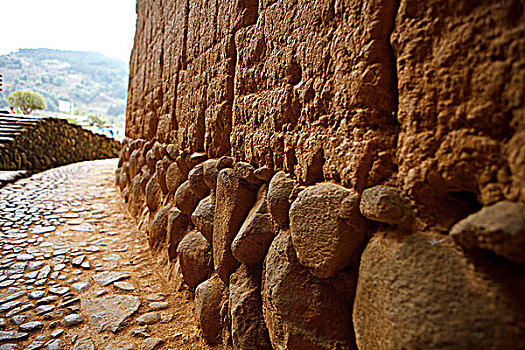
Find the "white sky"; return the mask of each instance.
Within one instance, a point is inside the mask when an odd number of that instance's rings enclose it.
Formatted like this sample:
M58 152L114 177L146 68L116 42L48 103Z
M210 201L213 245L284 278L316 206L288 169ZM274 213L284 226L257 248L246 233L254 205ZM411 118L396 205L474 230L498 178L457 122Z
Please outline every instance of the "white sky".
M6 54L22 48L45 48L52 49L96 52L128 62L133 44L136 20L135 7L136 0L0 0L0 55Z

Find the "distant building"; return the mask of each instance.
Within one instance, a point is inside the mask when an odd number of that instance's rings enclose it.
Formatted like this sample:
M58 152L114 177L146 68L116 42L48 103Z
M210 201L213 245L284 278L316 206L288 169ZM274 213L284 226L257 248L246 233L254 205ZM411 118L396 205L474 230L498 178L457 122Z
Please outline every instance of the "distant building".
M74 103L68 101L62 100L58 100L58 108L59 112L71 114L74 114Z

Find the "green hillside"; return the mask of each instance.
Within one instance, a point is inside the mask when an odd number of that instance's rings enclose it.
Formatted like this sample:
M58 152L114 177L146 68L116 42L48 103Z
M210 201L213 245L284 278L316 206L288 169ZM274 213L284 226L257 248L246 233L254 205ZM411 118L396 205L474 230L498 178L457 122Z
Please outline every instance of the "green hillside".
M27 90L39 92L45 97L47 105L47 111L57 112L59 99L73 102L80 111L86 113L96 113L100 115L107 115L109 120L113 116L124 114L129 70L128 64L122 61L105 56L101 54L90 52L66 51L43 49L22 49L17 52L6 55L0 56L0 72L3 76L4 84L3 92L0 92L0 110L8 106L7 98L11 92L18 90Z

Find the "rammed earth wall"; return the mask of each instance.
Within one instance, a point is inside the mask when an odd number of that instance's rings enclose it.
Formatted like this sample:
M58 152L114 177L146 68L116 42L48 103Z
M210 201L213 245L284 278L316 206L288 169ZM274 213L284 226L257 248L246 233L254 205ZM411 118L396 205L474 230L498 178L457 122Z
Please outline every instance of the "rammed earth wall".
M129 207L147 236L161 266L165 266L176 283L184 283L195 290L196 314L206 341L242 349L281 349L520 348L525 347L525 234L525 26L522 1L397 1L383 0L349 1L237 1L138 0L137 32L131 59L125 146L121 153L116 180Z

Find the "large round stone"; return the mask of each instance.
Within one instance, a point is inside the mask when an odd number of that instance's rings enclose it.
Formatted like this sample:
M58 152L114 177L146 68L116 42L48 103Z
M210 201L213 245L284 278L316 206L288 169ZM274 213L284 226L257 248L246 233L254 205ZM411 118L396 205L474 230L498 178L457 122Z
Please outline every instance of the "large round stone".
M296 182L285 173L281 171L274 175L270 182L267 197L269 211L273 219L280 228L288 228L289 220L289 216L288 214L290 206L289 201L289 197L296 184Z
M156 164L156 168L155 173L156 176L163 194L167 194L168 190L166 180L166 162L160 161L159 160Z
M360 211L366 218L392 225L403 225L408 223L412 219L412 215L410 207L408 203L399 189L387 186L374 186L363 191L360 202Z
M201 200L191 216L191 221L204 236L211 242L212 240L213 227L215 204L215 198L210 195Z
M190 287L195 288L200 283L208 278L213 269L211 257L211 246L207 239L198 231L192 231L183 238L178 245L177 252L184 280Z
M131 155L129 161L129 165L130 177L133 178L137 175L137 172L139 168L139 159L138 161L139 155L139 150L134 150Z
M216 186L218 173L218 169L217 166L219 161L216 159L210 159L202 163L203 167L204 180L207 185L211 190L215 190Z
M147 166L143 166L140 173L141 177L140 183L141 189L141 190L145 195L146 191L146 188L149 182L153 175L151 171Z
M229 298L232 340L234 349L253 350L272 349L269 339L268 331L264 322L262 311L261 286L261 270L259 266L250 267L246 265L242 265L230 276L230 291Z
M213 250L214 266L217 273L224 282L228 284L230 274L233 273L239 264L232 254L231 249L232 242L253 205L256 199L256 189L251 185L240 180L232 169L229 168L219 171L216 189L216 200L213 233Z
M189 181L185 181L180 185L175 194L175 203L177 207L182 212L187 215L191 215L191 214L198 204L199 200L198 198L192 190Z
M308 267L315 276L325 278L332 276L338 271L352 262L358 262L367 236L365 219L360 215L358 207L359 203L359 196L357 192L332 183L323 183L309 187L300 193L290 209L290 230L299 261L303 266Z
M411 235L384 233L374 235L362 254L353 314L357 342L359 349L525 349L525 317L523 311L525 307L525 274L523 269L510 262L485 254L474 260L467 256L457 247L449 236L436 233L415 233Z
M203 164L200 164L191 169L188 175L188 179L190 186L192 190L199 199L202 199L210 194L210 189L206 183L204 179Z
M521 264L525 263L525 204L506 201L502 201L485 208L471 215L457 223L451 230L450 234L457 243L469 249L476 248L493 251L496 254Z
M224 303L228 299L227 293L228 291L224 283L217 275L213 275L211 278L198 285L195 291L195 311L198 322L201 328L204 340L208 343L220 343L222 338L221 336L223 323L221 316L221 309Z
M256 202L232 243L231 248L233 256L239 261L246 264L254 264L262 262L273 239L276 233L276 228L272 221L267 209L266 193L267 191L265 184L260 189L258 193Z
M156 211L160 204L162 199L161 188L159 183L157 179L157 174L154 174L149 180L146 186L145 192L146 196L146 203L151 213L152 212Z
M180 185L185 181L185 177L184 175L180 170L178 164L174 162L167 168L165 178L166 176L166 185L169 193L175 193L175 192Z
M351 311L353 296L355 289L355 270L348 273L342 273L331 279L321 279L314 276L298 262L289 231L282 231L272 243L265 260L262 293L264 318L268 329L273 349L355 349L354 333L351 320Z
M132 180L129 192L128 206L131 216L137 217L141 210L145 199L143 193L142 193L140 184L141 178L140 174L137 174Z
M150 150L146 152L146 163L147 165L150 170L154 170L156 166L157 160L153 151L154 150Z
M179 243L182 239L187 229L188 225L188 217L176 208L172 208L169 213L168 218L167 233L168 255L170 259L174 259L176 256L176 250Z
M149 243L151 247L155 247L159 245L163 245L165 243L168 223L168 219L171 207L171 205L166 205L159 210L152 219L149 224Z
M129 179L126 171L124 167L122 171L121 171L118 179L119 181L118 185L121 191L123 191L126 187L129 181Z

